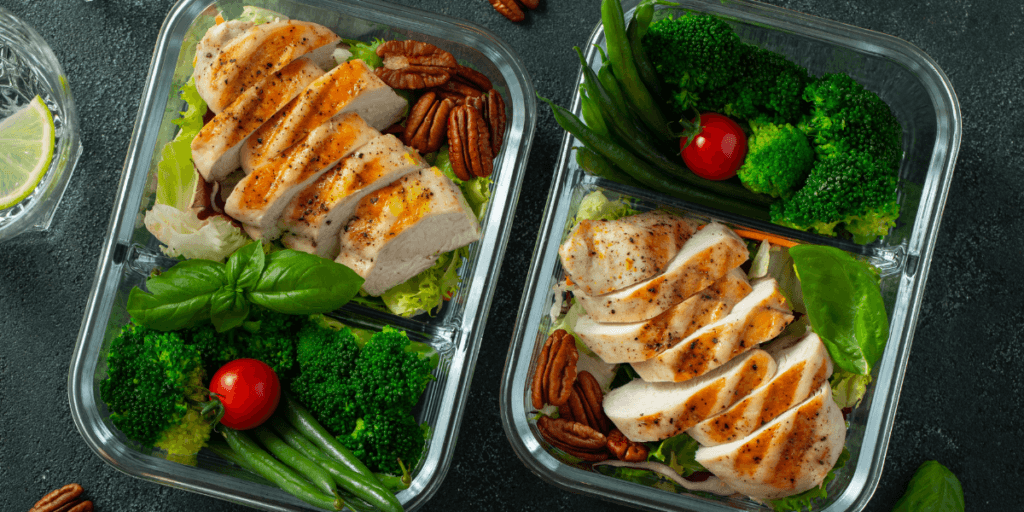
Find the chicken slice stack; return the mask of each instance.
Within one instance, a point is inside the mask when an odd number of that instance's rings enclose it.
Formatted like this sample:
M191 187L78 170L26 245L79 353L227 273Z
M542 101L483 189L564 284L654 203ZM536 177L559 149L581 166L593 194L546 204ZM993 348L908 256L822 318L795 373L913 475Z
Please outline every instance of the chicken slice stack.
M364 290L376 296L430 266L439 254L471 243L480 237L480 225L455 184L394 136L380 133L401 119L408 103L358 58L335 65L331 56L341 39L330 30L315 23L289 20L258 24L232 20L212 27L198 44L194 78L198 92L215 115L202 129L191 145L196 170L223 198L223 212L239 223L252 238L265 241L280 239L286 246L345 263L365 279Z
M609 392L602 401L605 414L632 442L660 441L686 431L702 445L696 459L732 490L762 500L795 494L820 484L839 456L845 441L845 424L827 383L833 367L821 341L816 334L777 338L794 318L774 278L764 278L749 282L740 267L748 258L747 244L726 226L714 222L701 226L689 220L661 212L649 212L612 221L585 221L576 226L558 252L573 287L574 296L586 312L574 325L579 341L608 364L629 363L640 377Z

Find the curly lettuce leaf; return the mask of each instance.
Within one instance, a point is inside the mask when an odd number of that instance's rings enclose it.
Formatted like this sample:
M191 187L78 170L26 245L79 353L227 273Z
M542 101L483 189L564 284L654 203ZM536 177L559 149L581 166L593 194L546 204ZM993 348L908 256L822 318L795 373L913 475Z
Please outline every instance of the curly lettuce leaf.
M572 225L578 224L581 220L615 220L624 217L641 213L635 209L624 199L610 200L601 191L594 191L583 198L579 206Z
M281 13L260 7L247 5L243 7L242 12L237 18L237 20L244 21L250 21L257 25L270 22L279 21L286 21L290 19Z
M408 317L426 312L432 314L439 309L445 300L453 297L458 290L462 280L457 272L468 255L468 247L463 247L441 255L433 266L404 282L384 292L380 297L391 312L400 316Z
M704 467L695 460L696 451L700 446L698 442L690 436L684 433L672 437L660 442L657 447L649 452L648 460L661 462L669 466L683 477L687 477L698 471L707 471Z
M351 53L349 60L356 59L361 59L372 69L383 66L383 61L376 53L377 49L385 40L377 38L368 43L362 41L351 39L342 39L342 42L349 45L348 51Z
M251 240L241 231L223 216L213 216L201 221L191 209L182 210L166 204L157 204L144 214L144 225L163 245L160 250L170 258L183 257L187 259L203 259L222 262L235 251Z
M855 407L861 402L867 391L867 386L873 378L869 375L861 375L837 368L830 379L830 385L832 389L833 397L835 401L840 408Z

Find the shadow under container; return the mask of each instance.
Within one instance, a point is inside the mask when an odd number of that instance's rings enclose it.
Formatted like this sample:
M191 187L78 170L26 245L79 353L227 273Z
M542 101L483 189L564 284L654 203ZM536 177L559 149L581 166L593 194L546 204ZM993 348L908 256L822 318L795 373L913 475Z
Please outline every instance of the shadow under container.
M518 56L509 46L479 27L433 14L395 5L357 0L269 0L210 2L206 0L180 0L170 11L159 34L107 234L75 349L69 376L69 396L73 418L87 445L108 464L131 476L261 509L275 511L311 510L309 506L252 474L243 472L207 451L200 452L198 466L188 466L166 460L157 452L142 451L111 424L106 406L99 397L99 384L106 376L105 358L110 342L130 319L125 309L129 290L144 283L152 269L169 267L176 262L161 254L158 242L143 226L143 215L153 205L157 165L163 147L178 131L173 122L184 108L177 91L190 77L196 45L220 10L228 20L240 13L244 4L265 7L295 19L313 21L330 28L344 38L368 41L374 38L419 40L432 43L452 53L462 63L487 75L505 99L508 123L503 149L495 158L491 199L481 222L481 239L469 247L470 255L458 272L464 281L458 293L433 316L421 315L408 319L350 305L330 315L352 326L378 330L388 324L406 330L412 339L429 343L440 352L441 362L414 412L419 422L428 424L432 433L409 488L396 495L406 510L414 510L434 496L449 468L489 309L506 246L536 124L536 101L531 81Z
M711 512L772 510L749 499L672 492L603 475L580 463L566 463L537 431L530 393L531 377L552 323L550 316L555 299L554 287L565 279L557 251L569 231L582 197L599 190L611 198L632 198L637 210L665 209L736 226L756 229L801 243L832 245L873 263L881 272L881 288L890 323L887 347L874 369L865 399L848 417L847 446L852 456L827 487L828 498L815 503L812 511L860 511L867 505L879 482L935 242L961 139L961 120L958 101L947 77L932 59L910 44L894 37L796 12L742 0L716 1L683 0L678 7L659 7L655 20L668 14L681 15L689 11L717 14L728 21L743 41L776 51L808 69L812 76L836 72L846 72L889 104L903 127L904 156L900 166L899 221L887 236L865 247L833 238L810 234L681 201L655 192L618 184L583 173L572 157L571 148L581 144L569 134L565 135L521 303L500 390L501 423L516 454L542 480L572 492L591 495L614 503L650 510ZM596 69L601 60L593 45L605 47L604 31L599 24L588 42L588 64ZM571 109L578 117L581 103L577 92ZM626 0L627 20L637 1Z

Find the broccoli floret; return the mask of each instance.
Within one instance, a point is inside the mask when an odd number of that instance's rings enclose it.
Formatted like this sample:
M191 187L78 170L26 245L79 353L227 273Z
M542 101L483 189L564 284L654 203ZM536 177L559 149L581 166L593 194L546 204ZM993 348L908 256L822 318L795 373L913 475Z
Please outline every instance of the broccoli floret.
M894 224L900 210L897 201L897 178L890 168L871 156L861 152L846 152L818 158L805 183L792 197L773 204L771 208L772 222L794 228L831 236L836 236L835 228L841 224L854 238L856 243L869 243L879 236L884 236Z
M297 335L296 355L299 371L290 386L297 399L305 405L331 433L336 435L351 432L362 412L355 400L356 391L352 376L360 350L350 329L333 330L311 322L303 326Z
M202 401L205 397L201 387L205 374L197 347L187 344L179 332L162 332L128 323L111 343L107 357L108 377L100 383L100 397L107 405L112 423L129 438L146 447L157 446L167 451L171 457L179 460L191 457L203 446L208 438L212 424L198 414L189 401Z
M357 398L361 404L374 404L378 408L412 407L418 402L432 376L430 360L414 350L419 344L413 344L404 332L390 327L385 327L383 331L374 333L359 353L353 376L358 389Z
M304 317L278 313L262 307L252 307L249 317L240 327L223 332L217 332L213 326L208 324L185 331L184 335L188 342L197 348L202 358L207 373L211 375L227 362L241 358L250 358L257 359L269 365L281 380L283 385L289 381L295 365L295 354L296 334Z
M748 120L766 116L774 123L794 123L807 113L808 107L802 96L810 79L806 70L801 66L789 60L783 55L751 45L744 45L733 79L724 87L708 92L698 106L700 110L718 112L740 119Z
M879 97L845 74L825 74L808 85L804 92L804 99L812 104L811 115L802 127L813 140L818 155L829 155L852 151L859 151L871 156L883 165L893 170L898 169L902 154L902 128L889 106Z
M403 465L410 468L416 464L422 453L429 431L426 425L419 425L412 414L402 409L380 409L368 413L358 420L356 425L350 434L341 436L338 439L373 471L390 474L403 474Z
M751 134L748 138L748 152L742 166L738 169L737 174L744 186L754 192L768 194L774 197L790 197L803 182L814 161L814 152L806 136L791 124L775 124L759 120L750 122Z
M675 18L667 17L652 23L642 40L642 46L649 59L672 93L672 103L680 116L699 104L705 92L726 86L734 79L739 69L740 58L746 50L744 45L727 22L713 15L693 14Z

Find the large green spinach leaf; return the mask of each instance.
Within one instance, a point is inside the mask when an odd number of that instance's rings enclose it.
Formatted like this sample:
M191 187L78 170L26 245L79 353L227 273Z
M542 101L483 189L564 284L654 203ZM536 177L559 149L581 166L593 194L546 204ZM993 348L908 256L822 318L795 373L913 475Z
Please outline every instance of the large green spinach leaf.
M883 351L888 337L888 319L877 276L869 265L834 247L809 245L798 245L789 249L800 284L808 316L814 331L820 336L835 364L840 368L859 375L867 375Z
M960 482L952 472L937 461L932 460L924 463L918 468L911 480L905 493L895 505L892 512L963 512L965 508L965 499Z

